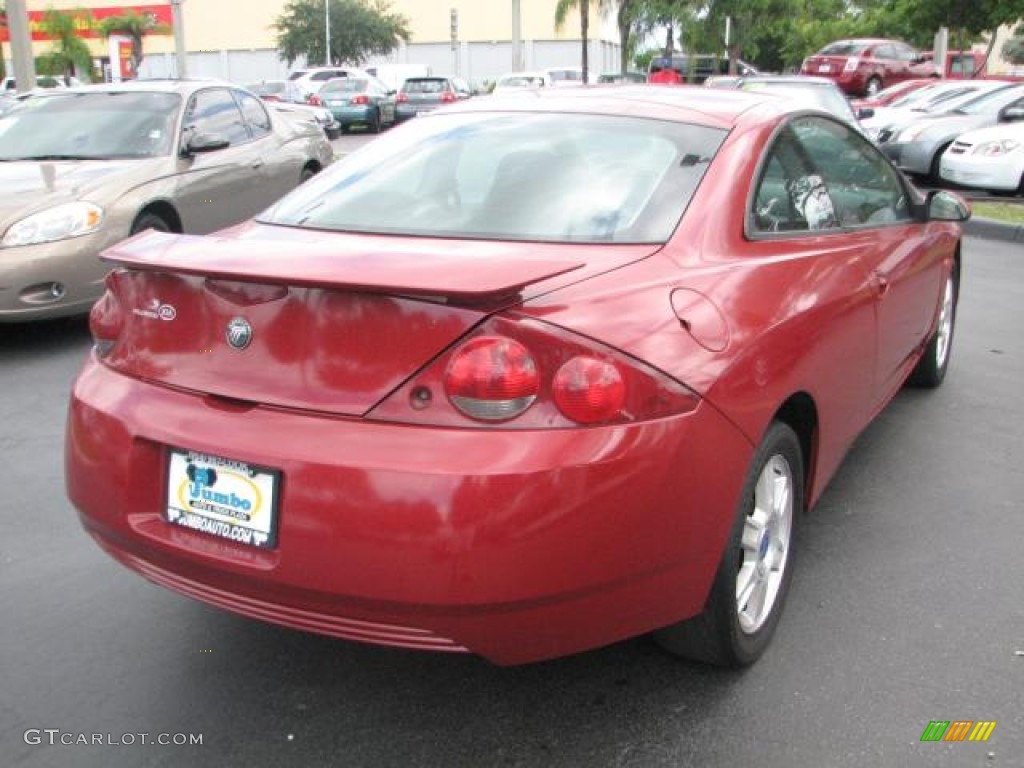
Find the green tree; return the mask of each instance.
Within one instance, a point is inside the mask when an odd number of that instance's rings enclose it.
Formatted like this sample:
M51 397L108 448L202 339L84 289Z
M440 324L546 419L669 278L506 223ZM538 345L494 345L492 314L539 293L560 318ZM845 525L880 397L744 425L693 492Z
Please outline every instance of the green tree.
M279 56L290 65L301 56L310 62L359 63L372 55L387 55L397 47L399 40L410 40L408 21L403 15L393 13L387 0L289 0L282 13L274 22ZM330 2L330 52L325 51L325 2Z
M93 65L92 55L88 46L78 35L76 19L83 16L91 21L91 14L86 10L76 11L73 15L50 9L45 12L41 26L43 31L54 41L52 50L36 58L37 74L68 77L75 76L87 81L92 81Z
M132 49L132 71L137 74L144 59L144 37L150 34L164 34L170 32L167 26L159 23L153 14L140 14L129 10L126 14L107 17L101 20L98 27L100 34L105 38L118 35L130 38Z

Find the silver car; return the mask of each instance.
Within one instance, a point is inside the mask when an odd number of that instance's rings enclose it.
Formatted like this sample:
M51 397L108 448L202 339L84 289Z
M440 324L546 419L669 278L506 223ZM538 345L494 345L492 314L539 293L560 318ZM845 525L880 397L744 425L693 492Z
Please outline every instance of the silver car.
M145 229L202 234L233 225L254 215L333 161L333 151L323 132L312 123L292 120L271 111L253 94L223 82L140 81L63 90L31 98L0 118L0 323L84 313L101 294L107 267L98 259L101 250Z
M1015 120L1024 106L1024 83L996 90L969 101L950 111L922 116L892 134L887 141L880 141L879 146L897 166L906 172L936 180L940 179L940 167L942 154L959 135L969 131Z

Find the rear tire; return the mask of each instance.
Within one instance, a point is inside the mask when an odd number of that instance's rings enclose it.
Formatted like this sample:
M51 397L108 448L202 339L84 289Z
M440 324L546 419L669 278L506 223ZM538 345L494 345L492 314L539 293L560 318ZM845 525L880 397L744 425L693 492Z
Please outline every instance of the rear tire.
M382 129L382 119L380 110L378 108L374 114L373 118L370 122L369 127L370 132L377 134L381 133Z
M299 184L303 184L317 174L318 170L315 168L307 165L301 170Z
M173 230L163 217L151 212L143 212L136 218L131 227L130 234L134 235L147 230L154 230L160 232L172 232Z
M763 654L780 619L793 571L793 533L796 521L804 506L804 466L800 442L792 427L777 421L772 423L752 460L735 515L731 532L704 610L700 615L653 633L655 641L671 654L724 667L739 667L751 664Z
M951 142L937 149L931 161L929 168L928 181L932 183L937 184L941 182L941 163L942 155L950 148Z
M924 388L936 388L942 384L948 368L955 327L958 285L955 273L947 277L936 327L925 348L924 353L911 373L908 381L913 386Z

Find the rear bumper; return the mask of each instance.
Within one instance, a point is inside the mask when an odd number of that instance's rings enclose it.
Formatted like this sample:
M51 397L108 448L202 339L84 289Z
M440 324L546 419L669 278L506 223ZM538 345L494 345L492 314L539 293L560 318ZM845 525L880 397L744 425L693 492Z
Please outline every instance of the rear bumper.
M704 604L730 526L751 447L731 425L705 404L685 416L625 427L519 432L417 428L210 402L205 398L126 378L90 358L73 388L65 452L67 489L85 527L114 558L158 584L240 614L322 634L380 644L433 650L474 652L500 664L528 662L572 653L634 636L698 613ZM179 446L278 469L282 472L277 548L260 550L172 525L163 520L168 446Z

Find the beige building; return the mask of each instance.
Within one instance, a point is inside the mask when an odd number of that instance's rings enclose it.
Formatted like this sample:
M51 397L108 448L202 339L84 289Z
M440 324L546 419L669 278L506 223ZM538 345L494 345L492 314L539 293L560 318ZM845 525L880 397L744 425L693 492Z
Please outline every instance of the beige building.
M371 59L361 64L422 64L434 73L457 73L469 80L482 81L512 69L513 0L391 0L391 9L407 17L412 38L389 57ZM182 0L188 76L221 77L238 82L284 77L291 68L277 57L274 23L287 3L283 0ZM520 31L524 69L580 64L579 17L574 12L560 29L554 23L555 0L520 0ZM119 3L114 0L26 0L30 23L38 38L38 23L47 8L61 10L88 9L96 18L129 10L152 13L169 27L165 33L146 37L145 58L138 74L151 77L176 74L174 38L170 30L171 8L169 2ZM617 70L618 66L618 37L613 16L592 18L589 52L592 71ZM86 38L97 60L118 62L117 47L94 35ZM36 56L50 48L48 41L37 39L32 43ZM457 15L457 41L452 42L452 10ZM9 45L5 45L4 55L10 57Z

